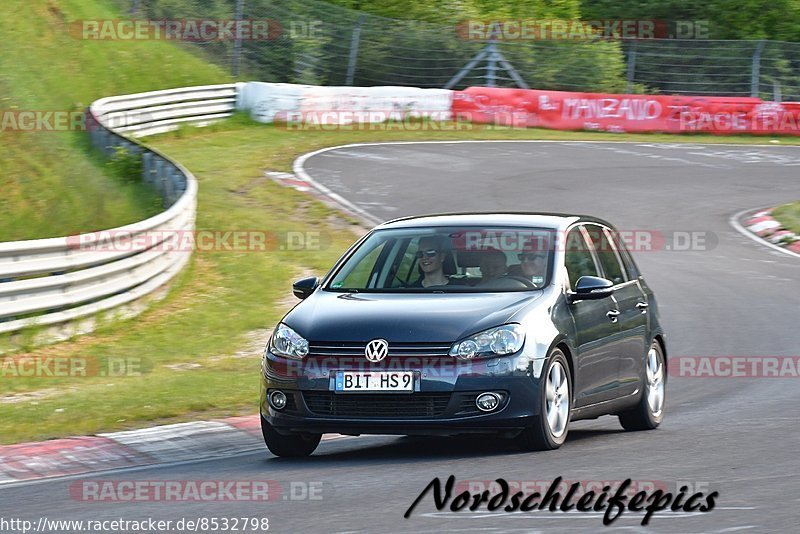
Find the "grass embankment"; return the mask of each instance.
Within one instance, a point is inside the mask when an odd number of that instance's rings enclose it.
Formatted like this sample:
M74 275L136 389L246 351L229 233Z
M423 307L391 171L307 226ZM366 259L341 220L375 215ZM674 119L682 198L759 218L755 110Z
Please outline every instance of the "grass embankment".
M122 17L109 0L5 0L0 11L0 25L3 29L0 41L0 112L19 111L81 111L93 101L104 96L208 83L224 83L228 78L224 71L203 61L172 43L160 41L85 41L69 33L70 23L83 19L113 19ZM58 236L113 227L143 219L160 210L160 201L152 190L139 183L114 176L100 157L90 155L86 134L82 132L6 131L0 129L0 241L6 241Z
M797 235L800 235L800 201L779 206L772 211L772 216L782 224L784 228L793 232Z
M182 131L149 140L152 145L185 164L199 179L198 230L320 231L322 247L311 250L293 251L276 249L269 252L223 251L196 253L191 267L180 276L167 299L133 320L111 324L91 336L31 351L27 356L85 358L90 361L107 358L130 363L142 372L141 376L70 378L0 378L0 442L7 443L138 427L156 424L256 412L260 355L269 330L294 301L290 291L290 282L304 273L323 274L344 249L354 240L353 223L307 195L279 185L264 176L264 170L289 171L296 155L327 146L366 141L440 139L548 139L627 140L707 143L732 141L718 136L679 137L663 135L632 136L595 133L570 133L539 130L487 130L448 132L372 131L300 132L252 123L242 116L203 130ZM762 138L737 138L736 141L765 143Z

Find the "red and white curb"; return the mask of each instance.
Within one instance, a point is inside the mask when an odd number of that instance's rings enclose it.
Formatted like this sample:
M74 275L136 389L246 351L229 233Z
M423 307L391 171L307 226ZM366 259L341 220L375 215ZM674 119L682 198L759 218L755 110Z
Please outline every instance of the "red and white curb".
M279 184L287 187L291 187L298 191L310 194L330 207L340 210L359 220L369 228L382 222L380 219L370 214L360 207L342 197L313 179L301 166L306 157L316 154L319 150L302 156L295 161L295 173L267 171L265 175ZM299 165L296 161L302 161Z
M265 174L282 185L290 187L302 192L307 192L311 191L313 187L312 184L304 180L297 178L294 174L282 172L274 172L270 171Z
M795 254L800 254L800 236L791 231L784 228L781 223L772 217L772 209L768 209L759 211L744 218L742 222L742 226L751 233L774 245L784 249Z
M267 454L261 433L260 418L258 414L251 416L236 417L213 421L204 421L167 425L137 430L108 433L91 436L58 439L42 442L0 446L0 488L4 485L47 478L63 477L95 472L228 457L233 455L262 450ZM337 434L325 434L323 440L337 439L343 437Z

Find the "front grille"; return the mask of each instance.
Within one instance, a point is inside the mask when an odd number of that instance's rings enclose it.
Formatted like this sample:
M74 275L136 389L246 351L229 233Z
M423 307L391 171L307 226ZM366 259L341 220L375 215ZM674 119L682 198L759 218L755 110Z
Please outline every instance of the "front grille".
M447 356L451 346L449 343L430 343L426 342L402 343L389 341L388 357L436 357ZM367 342L309 342L309 355L320 357L364 357Z
M446 409L451 397L450 393L378 394L338 394L323 391L317 392L305 391L303 396L308 409L315 414L324 416L341 417L411 418L426 417L434 417L443 414Z

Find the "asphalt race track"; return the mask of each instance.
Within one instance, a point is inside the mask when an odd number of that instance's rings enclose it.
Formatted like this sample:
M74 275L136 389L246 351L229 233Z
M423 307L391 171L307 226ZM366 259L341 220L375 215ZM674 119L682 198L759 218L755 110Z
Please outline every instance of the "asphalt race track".
M184 517L269 517L271 532L595 532L603 529L601 513L501 512L437 511L429 495L407 521L402 514L432 478L454 475L460 480L547 481L559 476L571 481L654 481L672 488L685 483L705 492L718 491L717 507L709 514L659 511L645 528L640 524L642 516L626 512L612 526L638 532L793 532L800 516L800 414L800 378L701 378L669 377L665 421L656 432L625 433L613 417L573 424L567 443L557 452L519 454L506 443L489 440L376 437L345 438L323 442L313 457L301 460L275 459L265 449L227 459L85 477L95 480L274 480L301 488L294 497L285 493L274 502L148 503L83 503L70 498L68 479L0 489L0 500L18 516L35 520L43 514L62 519L178 519ZM754 242L734 229L729 219L745 209L771 206L800 198L800 148L773 146L665 145L631 143L495 142L373 145L333 149L308 158L303 167L312 178L380 220L421 213L474 210L504 210L578 212L604 217L620 229L703 236L706 245L689 250L670 236L659 250L633 254L657 295L668 338L668 356L800 356L800 260ZM321 489L314 500L303 497L303 483Z

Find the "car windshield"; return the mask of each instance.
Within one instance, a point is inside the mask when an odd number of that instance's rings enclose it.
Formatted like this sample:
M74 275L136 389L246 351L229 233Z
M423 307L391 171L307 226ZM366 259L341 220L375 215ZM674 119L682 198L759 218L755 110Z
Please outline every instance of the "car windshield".
M516 227L432 227L377 230L368 236L338 268L326 286L327 290L349 292L483 292L538 290L547 285L551 277L555 231L551 229Z

